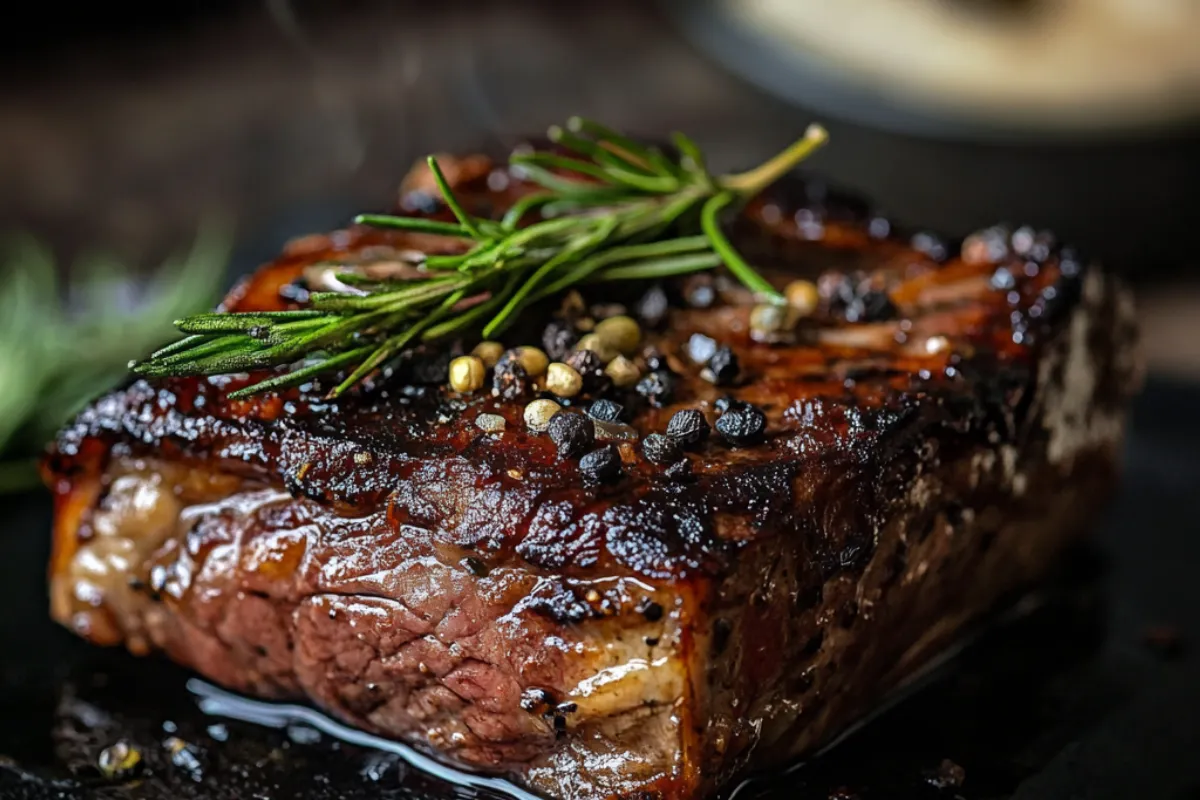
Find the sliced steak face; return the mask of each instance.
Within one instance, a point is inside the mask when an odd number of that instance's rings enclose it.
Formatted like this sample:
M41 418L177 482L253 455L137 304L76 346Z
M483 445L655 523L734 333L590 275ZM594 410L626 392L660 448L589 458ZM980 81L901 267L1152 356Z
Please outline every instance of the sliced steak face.
M792 182L752 204L733 228L738 245L778 285L806 277L821 290L816 312L770 342L751 335L749 297L724 275L687 278L645 302L617 293L588 300L648 308L642 368L659 373L651 390L600 388L574 405L603 396L624 404L627 423L600 425L622 462L618 478L598 483L522 419L525 396L450 393L444 367L458 345L404 359L343 400L326 401L320 385L234 402L226 394L257 376L135 381L97 401L59 435L42 468L55 497L52 615L82 637L142 654L159 651L222 684L259 697L303 699L356 726L410 743L457 765L502 774L548 796L700 798L743 771L784 763L827 743L920 669L1005 596L1037 579L1066 544L1084 532L1115 483L1126 408L1141 379L1129 296L1109 276L1027 231L983 231L950 254L936 239L892 234L848 203L795 204L804 187ZM295 282L329 262L395 265L406 249L444 250L454 244L419 235L354 228L300 240L229 294L230 310L280 310L304 301ZM650 460L639 444L683 409L700 410L710 426L723 414L748 412L688 446L687 469ZM449 171L466 203L496 213L528 188L510 173L496 181L487 159L471 158ZM570 338L542 333L551 309L508 345ZM715 377L702 361L727 346L737 366ZM428 207L419 178L407 182L401 209ZM503 431L478 426L481 413L504 417Z

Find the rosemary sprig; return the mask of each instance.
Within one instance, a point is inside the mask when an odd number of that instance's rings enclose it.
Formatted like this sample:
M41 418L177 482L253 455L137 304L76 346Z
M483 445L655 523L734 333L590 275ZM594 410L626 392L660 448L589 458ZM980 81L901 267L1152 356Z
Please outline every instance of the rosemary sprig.
M56 277L60 271L49 248L31 236L13 234L0 237L0 387L0 495L37 485L36 457L62 424L90 400L126 376L129 356L171 340L173 318L209 306L218 298L232 241L228 224L213 219L200 230L190 251L163 264L149 281L112 258L95 253L70 266L70 283L61 286Z
M302 384L321 374L348 369L348 374L330 393L336 398L410 346L449 337L475 335L491 339L506 330L530 304L584 282L653 279L716 268L722 264L763 302L783 303L781 295L739 255L720 228L723 212L752 198L827 141L825 130L813 125L800 140L756 169L733 175L712 176L699 149L686 135L674 134L678 159L592 121L574 118L563 128L550 128L549 137L567 153L517 152L509 159L515 170L542 189L520 199L499 221L469 215L452 191L435 158L427 163L454 222L382 215L360 215L355 223L461 239L462 253L424 256L421 266L427 275L419 280L367 282L345 275L355 292L314 292L305 309L267 314L214 312L181 319L176 327L188 337L131 366L137 373L155 376L237 373L285 366L279 374L233 393L235 397Z

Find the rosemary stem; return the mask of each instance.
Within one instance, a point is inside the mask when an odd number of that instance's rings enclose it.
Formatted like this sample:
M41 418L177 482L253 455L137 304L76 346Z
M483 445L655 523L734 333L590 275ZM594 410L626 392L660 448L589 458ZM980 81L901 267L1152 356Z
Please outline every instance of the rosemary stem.
M757 168L745 172L723 177L718 181L721 187L745 197L754 196L779 179L828 140L828 134L824 127L814 124L807 129L805 136L795 142L789 147Z
M730 192L723 192L706 201L701 213L701 226L710 240L713 248L722 259L727 267L742 283L753 291L761 298L777 304L782 304L784 300L783 296L749 265L744 261L724 235L718 220L719 212L733 202L736 197Z

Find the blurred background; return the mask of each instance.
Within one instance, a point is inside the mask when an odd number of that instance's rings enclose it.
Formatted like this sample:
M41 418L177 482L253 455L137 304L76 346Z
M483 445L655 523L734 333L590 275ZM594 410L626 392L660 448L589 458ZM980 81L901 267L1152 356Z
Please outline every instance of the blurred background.
M604 2L304 2L300 0L180 0L154 5L92 4L72 10L34 3L0 55L0 230L6 234L0 291L0 448L17 457L33 452L73 405L122 373L124 362L168 335L171 317L208 304L233 275L267 259L291 236L339 225L354 211L386 207L409 164L425 153L492 146L579 112L646 135L685 129L706 149L717 169L758 163L817 119L830 129L833 143L809 163L834 184L861 192L892 218L956 236L999 221L1046 227L1127 275L1139 289L1150 366L1159 372L1200 378L1200 262L1195 249L1200 192L1200 4L1187 0L615 0Z

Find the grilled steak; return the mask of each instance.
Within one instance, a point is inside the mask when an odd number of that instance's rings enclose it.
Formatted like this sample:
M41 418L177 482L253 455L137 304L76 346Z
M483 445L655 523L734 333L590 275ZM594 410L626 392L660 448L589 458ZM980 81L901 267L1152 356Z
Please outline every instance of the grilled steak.
M237 402L226 397L250 376L135 381L97 401L60 434L43 465L55 498L52 615L83 638L145 654L157 650L230 688L265 698L301 698L364 729L407 742L461 766L508 775L519 784L556 798L702 798L735 775L807 754L866 713L1008 594L1036 579L1065 545L1086 530L1115 481L1127 402L1139 381L1130 300L1107 274L1028 229L983 231L953 248L927 235L904 236L839 197L809 204L797 178L750 204L733 229L736 245L778 285L807 276L819 289L813 314L768 336L752 326L746 292L720 274L586 299L608 307L561 314L551 305L535 330L515 331L509 345L534 344L568 353L579 330L620 302L640 315L646 334L638 385L618 390L584 362L585 390L566 411L592 408L596 420L561 426L555 437L527 428L522 409L538 393L512 364L496 369L495 390L459 395L446 387L446 361L462 349L419 350L336 402L317 384ZM421 234L354 228L300 240L228 295L226 309L295 308L328 261L398 268L405 250L448 246ZM456 190L477 213L498 213L528 186L481 156L448 166ZM417 174L406 183L400 210L444 216Z

